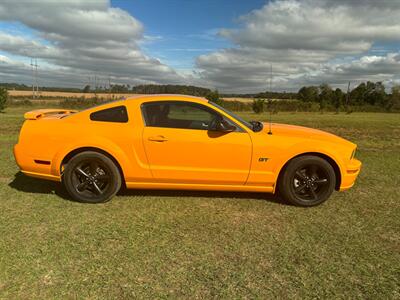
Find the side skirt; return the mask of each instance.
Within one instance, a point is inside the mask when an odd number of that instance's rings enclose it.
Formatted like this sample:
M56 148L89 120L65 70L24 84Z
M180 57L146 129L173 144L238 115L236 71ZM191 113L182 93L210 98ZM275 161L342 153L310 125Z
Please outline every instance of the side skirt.
M191 184L169 183L159 183L137 182L126 182L126 187L129 189L154 189L187 190L204 190L211 191L209 190L220 191L238 191L259 192L274 193L274 188L273 184L269 186L258 186L236 185L222 185L200 184Z

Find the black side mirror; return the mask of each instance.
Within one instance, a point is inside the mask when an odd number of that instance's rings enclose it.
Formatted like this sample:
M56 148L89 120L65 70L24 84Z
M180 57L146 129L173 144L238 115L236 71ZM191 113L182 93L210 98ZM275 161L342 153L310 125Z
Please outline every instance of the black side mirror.
M230 124L230 123L223 119L219 120L218 119L216 126L216 130L222 132L232 132L236 130L236 128L235 126Z

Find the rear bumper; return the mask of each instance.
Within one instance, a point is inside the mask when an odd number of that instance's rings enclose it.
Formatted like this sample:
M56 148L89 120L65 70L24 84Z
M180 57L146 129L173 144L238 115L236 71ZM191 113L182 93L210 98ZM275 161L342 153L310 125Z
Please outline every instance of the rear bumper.
M18 144L16 144L13 149L14 156L17 164L21 171L23 173L29 176L44 179L55 181L61 181L60 176L56 176L51 174L51 164L43 164L39 159L39 163L35 162L36 158L31 157L24 152Z
M340 187L340 191L343 191L351 188L354 184L358 175L359 175L361 168L362 163L358 160L354 158L350 161L350 162L346 167L344 171L344 175L342 175L341 185Z

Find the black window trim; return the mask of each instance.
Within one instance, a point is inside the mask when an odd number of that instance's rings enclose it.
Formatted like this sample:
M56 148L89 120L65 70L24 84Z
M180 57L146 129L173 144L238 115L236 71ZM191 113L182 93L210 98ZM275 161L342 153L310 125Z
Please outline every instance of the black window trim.
M183 100L160 100L156 101L150 101L144 102L142 103L140 108L141 110L143 123L145 127L164 128L178 129L191 130L199 130L212 131L208 129L201 129L185 128L167 127L163 127L153 126L147 125L146 120L147 114L146 116L145 106L148 105L164 103L166 102L176 104L181 104L181 103L199 107L205 110L215 114L219 115L224 118L229 120L238 129L234 132L247 133L243 128L243 127L239 125L234 121L229 118L228 118L212 108L200 103L196 102L189 101Z
M113 106L111 107L98 110L95 111L91 113L89 117L91 121L98 122L117 123L128 123L129 121L129 117L127 107L124 105L119 105L117 106ZM96 120L95 118L95 114L101 112L114 109L119 109L122 108L125 112L126 116L126 120L120 121L122 120Z

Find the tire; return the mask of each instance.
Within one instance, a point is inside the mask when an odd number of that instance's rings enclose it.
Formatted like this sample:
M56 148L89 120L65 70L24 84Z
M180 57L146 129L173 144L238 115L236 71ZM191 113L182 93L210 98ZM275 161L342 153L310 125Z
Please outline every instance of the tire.
M62 182L69 195L76 201L88 203L103 203L108 201L118 192L121 187L122 181L120 173L118 168L110 158L100 153L91 151L87 151L75 155L67 164L62 176Z
M278 190L283 199L294 205L306 207L318 205L327 200L331 195L335 188L336 178L334 170L330 163L320 157L308 155L297 157L291 160L283 171L283 173L278 182Z

